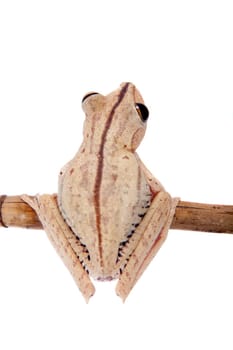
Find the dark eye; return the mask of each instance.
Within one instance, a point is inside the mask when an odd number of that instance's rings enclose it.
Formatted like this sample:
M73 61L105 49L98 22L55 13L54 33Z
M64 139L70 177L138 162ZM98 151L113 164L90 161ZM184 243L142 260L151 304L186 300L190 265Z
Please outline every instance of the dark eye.
M149 111L145 105L140 103L136 103L135 105L137 112L141 119L141 120L145 122L148 119L149 115Z
M87 94L83 97L82 102L82 103L88 98L93 95L99 94L96 92L92 92Z

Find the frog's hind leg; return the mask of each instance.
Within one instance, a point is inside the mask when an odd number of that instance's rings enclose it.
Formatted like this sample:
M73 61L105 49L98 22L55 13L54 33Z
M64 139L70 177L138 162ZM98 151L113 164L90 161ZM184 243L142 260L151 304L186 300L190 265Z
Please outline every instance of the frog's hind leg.
M116 288L116 292L122 299L124 301L133 287L155 255L165 240L174 215L178 199L172 199L168 193L163 191L158 193L153 200L149 209L138 228L141 237L135 249L129 259L119 278Z
M87 272L80 261L78 255L84 248L81 244L78 244L78 239L77 238L69 227L65 222L59 211L57 203L56 195L41 195L33 198L25 195L21 198L30 205L36 212L49 239L66 266L71 273L74 279L85 299L88 303L89 298L95 293L95 289ZM85 252L82 251L82 256L85 256Z

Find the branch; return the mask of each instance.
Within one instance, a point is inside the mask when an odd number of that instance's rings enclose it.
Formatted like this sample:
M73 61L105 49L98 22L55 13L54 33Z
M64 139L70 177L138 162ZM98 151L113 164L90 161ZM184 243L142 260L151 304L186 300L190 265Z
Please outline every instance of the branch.
M223 205L205 204L183 201L179 201L171 227L171 229L189 230L222 233L229 233L233 234L233 205ZM22 200L20 196L0 196L0 227L16 227L36 229L42 229L42 226L34 210Z

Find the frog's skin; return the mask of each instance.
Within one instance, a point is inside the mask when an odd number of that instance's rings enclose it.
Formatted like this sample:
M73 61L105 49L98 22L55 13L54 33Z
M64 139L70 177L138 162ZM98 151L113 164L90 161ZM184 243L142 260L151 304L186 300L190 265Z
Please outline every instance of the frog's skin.
M83 133L83 141L79 150L72 160L60 171L58 197L48 195L38 196L33 200L24 196L25 200L35 209L50 239L72 274L87 301L94 292L94 287L89 276L101 280L119 279L116 288L117 294L124 300L165 239L172 220L178 199L172 199L162 186L145 167L135 151L145 134L148 115L148 111L139 92L132 83L123 83L117 90L105 96L95 93L90 93L84 96L82 105L86 116Z

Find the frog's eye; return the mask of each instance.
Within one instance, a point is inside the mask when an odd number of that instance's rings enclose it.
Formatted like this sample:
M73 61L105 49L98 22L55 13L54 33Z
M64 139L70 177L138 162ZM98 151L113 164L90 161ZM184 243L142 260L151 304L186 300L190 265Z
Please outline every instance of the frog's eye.
M148 119L149 115L149 111L145 105L141 103L136 103L135 106L137 112L143 122L144 122Z
M82 103L91 96L98 94L97 92L92 92L87 94L83 97L82 102Z

